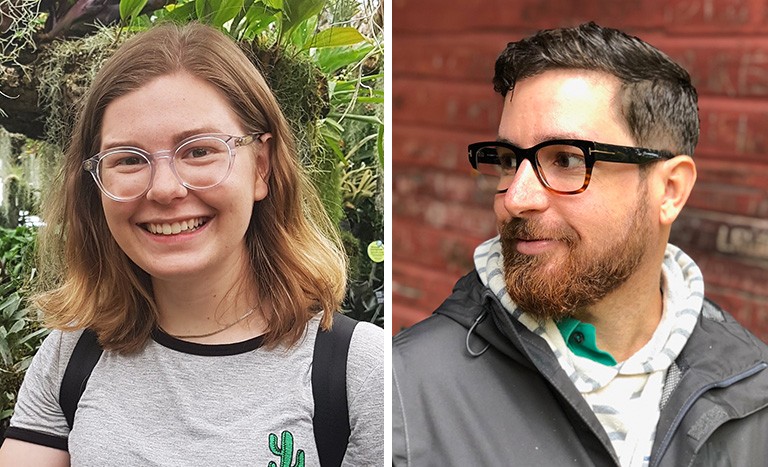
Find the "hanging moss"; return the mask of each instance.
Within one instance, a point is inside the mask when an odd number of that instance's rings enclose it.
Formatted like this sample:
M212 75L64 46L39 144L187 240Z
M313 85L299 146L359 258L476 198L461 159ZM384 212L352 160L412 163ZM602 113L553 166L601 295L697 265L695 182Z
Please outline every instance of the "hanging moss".
M39 68L39 83L38 92L41 102L41 107L45 108L47 116L46 120L45 139L49 142L63 148L70 137L75 117L79 109L79 104L93 79L104 62L124 39L125 35L119 38L115 29L103 28L93 35L77 39L56 42Z

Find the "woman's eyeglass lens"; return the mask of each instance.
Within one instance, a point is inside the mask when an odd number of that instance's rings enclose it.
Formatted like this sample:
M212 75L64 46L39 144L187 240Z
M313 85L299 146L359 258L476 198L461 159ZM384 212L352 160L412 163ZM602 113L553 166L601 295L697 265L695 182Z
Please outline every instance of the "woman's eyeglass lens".
M212 188L224 181L230 173L235 146L247 145L256 140L258 135L248 135L241 138L224 135L220 136L198 136L185 140L173 151L162 151L154 154L150 154L138 148L122 147L107 150L83 162L84 169L91 173L100 188L107 196L118 201L129 201L141 197L149 190L154 174L156 164L163 158L168 158L171 169L180 183L188 189L201 190Z

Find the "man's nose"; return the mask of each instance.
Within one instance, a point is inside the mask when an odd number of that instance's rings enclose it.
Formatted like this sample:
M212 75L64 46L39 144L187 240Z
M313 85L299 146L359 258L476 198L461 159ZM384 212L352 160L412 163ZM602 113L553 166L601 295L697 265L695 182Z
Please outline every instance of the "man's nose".
M178 178L171 167L173 154L167 154L159 153L153 155L154 172L147 195L147 199L163 204L168 204L174 199L186 196L187 189Z
M512 217L525 217L530 214L543 211L548 207L549 198L548 191L540 181L530 160L523 160L518 167L512 182L504 195L504 207Z

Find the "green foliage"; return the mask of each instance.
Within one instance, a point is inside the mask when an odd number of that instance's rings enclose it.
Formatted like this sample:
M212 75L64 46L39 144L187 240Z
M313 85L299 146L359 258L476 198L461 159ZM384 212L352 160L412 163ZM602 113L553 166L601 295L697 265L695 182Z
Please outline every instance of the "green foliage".
M381 70L383 47L377 34L373 32L366 41L355 44L313 49L313 60L329 77L328 87L330 106L328 114L318 122L319 131L328 147L336 156L343 171L341 182L344 216L341 226L348 235L344 235L345 246L350 256L350 276L347 293L342 307L345 313L357 319L373 322L383 327L383 264L374 262L367 254L368 244L383 241L383 186L382 171L384 162L383 141L383 74ZM340 0L336 2L337 14L335 21L344 22L346 16L356 15L360 3Z
M374 50L374 45L367 43L360 43L348 46L343 46L320 48L314 52L313 58L318 67L325 73L332 76L340 70L353 64L363 62Z
M24 374L29 365L34 354L44 338L48 334L48 330L42 327L36 313L29 309L27 299L30 283L34 278L33 258L36 236L36 230L26 227L19 227L15 229L0 229L0 259L2 266L0 273L0 430L4 431L8 424Z
M365 39L356 28L349 27L332 27L319 32L303 45L303 49L320 48L337 47L341 46L354 45L364 41Z
M0 294L0 301L9 294L17 292L26 293L30 283L34 278L34 255L37 233L35 229L30 227L21 226L13 229L0 228L0 285L9 284L11 289L5 290L8 294Z
M321 13L326 2L325 0L284 0L283 11L281 26L281 33L283 37L291 38L294 45L303 46L306 42L311 31L317 22L317 16Z
M142 10L147 4L147 0L122 0L119 5L119 9L120 17L124 24L128 24L132 22L136 17L138 17Z

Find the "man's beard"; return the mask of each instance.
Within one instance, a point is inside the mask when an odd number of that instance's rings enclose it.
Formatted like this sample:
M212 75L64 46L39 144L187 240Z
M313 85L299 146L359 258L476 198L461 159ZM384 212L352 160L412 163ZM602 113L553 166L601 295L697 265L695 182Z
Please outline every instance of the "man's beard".
M507 291L511 298L520 309L542 322L550 318L557 321L598 302L625 282L637 270L647 249L647 242L650 237L649 211L646 192L640 196L635 210L630 210L630 218L626 220L623 238L608 237L601 239L592 239L594 244L609 244L600 251L585 251L576 233L571 229L548 230L531 220L516 218L503 224L500 235L504 260L504 272ZM539 238L557 240L568 249L566 257L559 261L549 252L537 255L526 255L516 252L516 238L533 239Z

